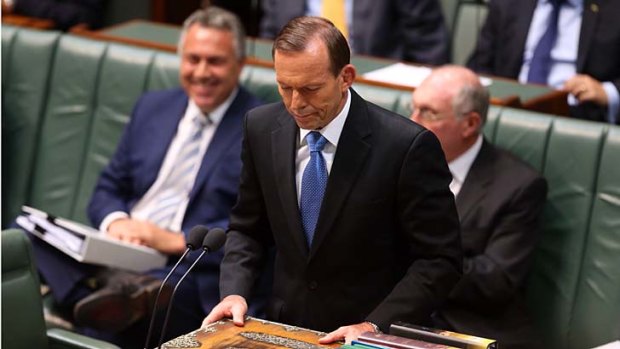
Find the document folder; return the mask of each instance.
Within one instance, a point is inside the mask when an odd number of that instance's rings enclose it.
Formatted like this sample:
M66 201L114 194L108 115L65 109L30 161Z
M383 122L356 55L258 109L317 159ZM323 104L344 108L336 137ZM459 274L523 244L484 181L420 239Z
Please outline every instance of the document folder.
M50 215L42 211L26 206L22 206L23 213L17 219L17 224L37 237L48 243L72 258L80 262L93 264L133 271L140 272L164 266L168 257L149 247L129 243L111 238L91 227L72 221Z

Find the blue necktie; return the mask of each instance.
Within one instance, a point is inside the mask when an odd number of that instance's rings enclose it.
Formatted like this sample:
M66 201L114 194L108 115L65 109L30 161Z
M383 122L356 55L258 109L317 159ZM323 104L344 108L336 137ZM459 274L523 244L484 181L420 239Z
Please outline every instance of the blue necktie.
M551 51L555 44L558 32L558 21L560 9L565 0L549 0L553 8L549 18L548 26L546 30L535 48L531 61L527 79L528 82L535 83L547 84L547 82L552 63L551 56Z
M327 183L328 175L325 161L321 152L327 141L319 132L313 131L306 136L306 140L310 151L310 159L304 171L302 179L301 188L300 210L302 218L302 222L308 246L311 246L315 231L325 190Z

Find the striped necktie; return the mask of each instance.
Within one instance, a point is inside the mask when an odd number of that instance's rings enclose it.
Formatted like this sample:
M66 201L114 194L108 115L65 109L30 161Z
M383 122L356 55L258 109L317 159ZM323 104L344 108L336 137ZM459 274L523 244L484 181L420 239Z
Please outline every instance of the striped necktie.
M174 218L178 210L180 204L188 197L194 182L195 173L196 167L200 166L201 162L199 158L201 140L204 127L209 123L209 118L198 115L193 120L191 133L189 138L184 142L168 175L161 187L156 197L157 203L154 209L149 215L149 220L161 228L168 229Z
M547 84L548 79L552 64L551 52L556 42L558 34L558 24L560 9L565 0L549 0L553 8L548 19L548 24L546 29L534 50L529 69L527 80L530 83L534 83Z
M310 159L303 173L301 188L300 209L304 231L309 248L312 243L328 178L328 174L325 161L322 154L322 151L328 140L318 132L312 131L305 137L310 151Z

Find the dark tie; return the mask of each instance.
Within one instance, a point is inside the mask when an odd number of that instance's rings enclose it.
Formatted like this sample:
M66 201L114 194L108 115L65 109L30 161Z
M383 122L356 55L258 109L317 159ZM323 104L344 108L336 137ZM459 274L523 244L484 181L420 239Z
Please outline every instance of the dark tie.
M300 207L302 222L308 246L311 246L314 235L327 182L328 176L325 161L321 152L327 141L319 132L313 131L306 136L306 140L310 151L310 159L305 169L302 177Z
M560 9L562 5L566 0L549 0L553 8L549 18L548 25L546 30L535 48L530 65L527 81L533 83L547 84L547 82L552 63L551 56L551 51L555 44L558 32L558 21Z

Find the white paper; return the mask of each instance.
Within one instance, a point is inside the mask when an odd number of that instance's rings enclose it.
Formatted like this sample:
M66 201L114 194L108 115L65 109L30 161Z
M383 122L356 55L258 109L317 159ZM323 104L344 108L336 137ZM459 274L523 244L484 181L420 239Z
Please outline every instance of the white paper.
M397 63L363 74L363 77L369 80L378 81L393 84L412 87L418 87L425 78L431 73L432 69L428 67L408 65L403 63ZM490 78L480 77L480 80L483 86L487 86L491 85L492 81Z

